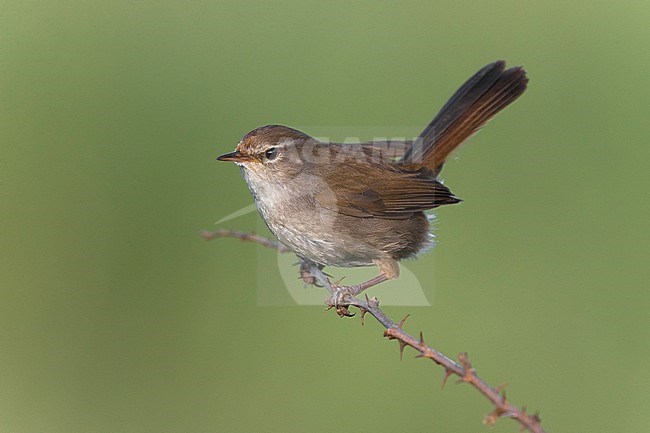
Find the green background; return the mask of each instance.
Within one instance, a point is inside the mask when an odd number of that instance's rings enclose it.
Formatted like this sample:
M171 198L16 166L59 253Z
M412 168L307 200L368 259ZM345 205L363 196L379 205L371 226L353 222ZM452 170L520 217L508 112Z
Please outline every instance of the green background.
M416 135L461 82L486 63L501 58L526 67L531 80L528 92L473 139L445 169L444 180L465 202L438 211L438 249L405 266L418 277L432 307L385 307L394 319L412 313L406 329L423 332L429 343L452 356L467 350L480 374L494 386L507 381L510 400L540 411L547 432L645 432L649 430L649 199L650 2L644 1L224 2L4 1L0 4L0 433L392 432L517 432L517 425L505 419L491 429L480 422L491 406L469 386L450 384L441 392L442 369L407 352L400 364L397 343L386 341L378 324L339 318L317 306L260 306L259 290L284 291L273 252L233 240L203 241L198 232L253 201L236 167L213 161L218 154L232 150L246 131L269 122L304 127L315 136L372 138L373 132ZM260 226L256 212L217 226L245 230ZM331 270L335 276L351 275L345 270Z

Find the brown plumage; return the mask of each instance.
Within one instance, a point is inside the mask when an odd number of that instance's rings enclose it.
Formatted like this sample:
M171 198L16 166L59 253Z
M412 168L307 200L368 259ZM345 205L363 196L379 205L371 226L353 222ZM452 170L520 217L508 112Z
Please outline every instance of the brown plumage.
M397 261L425 251L431 244L429 225L424 211L460 201L437 177L447 157L462 143L495 115L523 93L528 81L524 70L519 67L505 69L505 62L497 61L484 67L461 86L415 141L377 142L354 145L321 142L302 132L285 126L271 125L258 128L245 135L234 152L220 156L219 160L236 162L240 166L264 221L281 242L301 256L318 264L346 267L377 264L381 271L381 275L363 284L369 286L399 275Z

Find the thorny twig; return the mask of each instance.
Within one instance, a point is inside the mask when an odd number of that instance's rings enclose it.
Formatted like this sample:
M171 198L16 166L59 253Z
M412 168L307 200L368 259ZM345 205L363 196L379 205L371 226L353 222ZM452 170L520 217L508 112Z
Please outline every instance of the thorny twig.
M214 231L204 231L199 234L206 240L225 237L241 239L239 240L253 242L269 248L274 249L281 253L291 252L291 250L281 243L256 234L253 232L245 232L230 230L221 229Z
M362 323L368 312L385 327L384 336L392 340L398 340L401 359L405 347L409 346L419 352L417 358L428 358L445 369L445 373L442 383L443 388L450 376L455 375L459 377L458 383L468 383L476 389L494 405L494 410L484 417L483 423L490 425L494 424L499 418L512 418L520 424L522 431L528 430L534 433L545 433L538 413L528 414L525 407L519 408L508 401L503 386L492 387L479 377L470 362L467 353L459 354L457 362L426 344L421 331L418 339L403 330L404 321L410 316L405 316L399 323L393 322L379 307L379 302L376 297L361 299L348 293L340 293L347 288L334 285L316 264L306 261L303 266L320 284L327 288L331 295L326 301L328 308L336 307L340 316L351 316L346 308L352 306L359 308ZM209 240L216 238L229 237L257 243L283 253L291 251L281 243L255 234L221 229L213 232L204 231L200 234L204 239Z

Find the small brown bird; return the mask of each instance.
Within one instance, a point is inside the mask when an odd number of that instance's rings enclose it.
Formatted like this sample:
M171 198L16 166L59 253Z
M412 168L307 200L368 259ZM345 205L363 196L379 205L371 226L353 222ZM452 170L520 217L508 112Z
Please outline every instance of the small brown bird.
M240 167L262 217L273 234L299 256L322 266L352 267L378 265L380 275L356 286L360 291L399 275L398 261L426 251L433 243L425 211L460 201L437 178L447 157L462 143L525 91L528 80L522 67L505 68L505 61L497 61L484 67L462 85L415 140L350 144L323 142L292 128L276 125L263 126L246 134L233 152L219 156L218 160L235 162Z

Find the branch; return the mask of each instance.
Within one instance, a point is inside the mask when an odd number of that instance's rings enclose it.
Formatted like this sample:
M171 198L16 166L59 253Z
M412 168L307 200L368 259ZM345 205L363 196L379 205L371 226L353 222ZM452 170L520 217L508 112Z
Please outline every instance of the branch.
M425 343L421 331L418 339L404 331L403 327L404 323L409 316L405 316L399 323L393 322L379 307L379 302L376 297L370 298L366 295L364 300L351 295L349 291L341 292L341 288L331 283L327 277L317 265L312 262L307 261L303 263L306 270L322 285L327 288L331 295L326 301L328 308L336 307L340 315L353 315L340 313L341 309L347 313L347 307L354 306L360 310L360 317L363 325L365 315L369 313L386 328L383 335L391 340L398 340L401 359L405 347L409 346L419 352L416 358L428 358L445 369L445 373L442 383L443 388L450 376L455 375L459 377L457 383L467 383L473 387L490 401L494 407L493 411L483 418L484 424L492 425L500 418L512 418L520 424L522 431L528 430L533 433L545 433L538 413L528 414L525 407L519 408L508 401L503 386L492 387L479 377L470 362L467 353L461 353L456 361L448 357ZM287 247L280 243L255 234L226 230L222 229L214 232L202 232L201 236L207 240L225 237L230 237L257 243L283 253L290 251Z
M211 240L217 238L236 238L245 241L254 242L271 249L274 249L281 253L287 253L292 251L281 243L256 234L253 232L250 233L231 230L220 229L216 231L201 231L200 236L207 240Z

